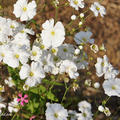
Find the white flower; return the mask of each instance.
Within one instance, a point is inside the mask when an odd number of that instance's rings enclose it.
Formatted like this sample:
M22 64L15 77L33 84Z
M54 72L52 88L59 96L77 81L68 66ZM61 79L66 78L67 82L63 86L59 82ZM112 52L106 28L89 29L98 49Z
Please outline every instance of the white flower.
M98 77L100 77L105 73L106 73L107 70L109 65L108 59L106 55L104 55L103 59L98 57L97 59L97 63L95 65L96 69L96 73Z
M79 111L83 112L86 111L91 111L91 104L84 100L85 101L82 101L78 103L78 107Z
M46 107L47 105L47 107L45 115L46 115L46 120L67 120L68 114L67 110L63 108L65 107L61 106L61 104L55 103L53 104L47 103Z
M45 72L50 73L48 72L52 72L52 71L55 66L53 62L52 55L48 52L46 51L45 50L40 58L40 62L39 60L40 63L43 67Z
M18 26L19 28L19 23L14 20L8 19L7 20L7 21L9 28L11 37L12 36L16 33Z
M9 79L5 79L5 84L6 84L10 87L16 86L15 85L15 84L11 77L7 78Z
M11 55L12 55L12 51L10 49L8 45L0 45L0 63L2 61L7 64L9 61L10 60L8 56Z
M110 63L108 67L108 68L104 75L104 79L109 79L113 78L114 79L119 73L119 71L115 69L114 68Z
M104 112L104 108L101 104L99 107L98 105L98 109L100 112Z
M86 32L82 31L80 32L75 34L74 41L75 39L75 41L78 45L84 43L89 43L93 44L94 43L94 39L91 39L92 33L89 31Z
M111 96L116 96L120 97L120 79L118 78L114 78L116 79L109 79L104 81L103 84L103 88L105 92L106 95Z
M79 23L79 25L80 27L83 23L81 20Z
M28 0L19 0L15 3L17 4L14 4L14 11L13 12L18 19L19 17L21 21L27 21L33 18L36 14L36 2L34 1L28 3Z
M85 111L81 113L80 113L77 114L77 118L78 116L77 120L94 120L92 119L92 115L91 111Z
M70 120L77 120L77 112L72 110L69 110L68 113L70 117Z
M10 53L9 57L8 55L9 61L7 64L12 67L15 68L19 66L19 62L23 63L21 64L26 64L30 55L29 52L25 51L27 50L22 49L17 46L13 45L11 49L12 49L12 56Z
M74 55L73 60L76 65L78 70L83 69L85 69L86 66L88 66L88 62L86 61L87 55L88 54L85 54L83 55L82 51L81 54L77 56L75 56Z
M83 18L84 17L84 13L81 13L80 16L80 18Z
M79 8L84 8L84 0L67 0L70 2L70 6L72 6L72 7L76 9L74 10L79 10Z
M35 46L32 46L31 56L31 60L38 61L39 61L42 54L42 52L40 48L34 45Z
M29 49L30 47L30 42L29 38L27 34L23 34L19 32L20 33L17 33L14 37L13 41L11 42L17 45L26 49Z
M87 86L91 86L92 82L92 80L90 79L86 79L85 82L86 87Z
M6 18L0 17L0 42L2 42L3 43L8 41L9 40L8 36L10 35L10 29L8 24Z
M18 112L19 110L19 104L16 97L15 99L14 97L14 100L8 104L8 110L10 113L14 112Z
M111 113L108 107L105 107L104 112L106 116L110 116L111 114Z
M99 2L93 2L95 3L91 5L90 10L93 11L95 16L97 17L99 13L100 13L100 14L103 18L104 16L106 13L106 12L105 8L98 3Z
M80 49L75 49L75 50L74 54L77 55L81 54L80 53Z
M73 45L71 44L64 44L58 47L58 56L63 60L69 59L72 60L74 53L75 49Z
M72 15L71 18L71 20L75 20L76 19L76 15Z
M31 87L37 85L35 84L41 83L41 79L45 77L45 74L41 65L39 64L41 63L36 62L32 62L30 67L28 64L26 64L22 66L20 71L19 74L21 79L27 79L25 83L27 85Z
M65 60L61 63L60 68L60 72L61 74L65 72L65 73L69 73L68 74L71 79L76 79L79 75L79 73L77 71L77 67L74 62L73 62L69 60Z
M65 39L65 30L63 25L60 21L58 22L54 25L54 19L49 19L51 20L48 20L44 23L42 25L43 29L41 35L42 41L43 39L43 44L46 48L50 48L50 47L54 48L60 46L63 42Z
M103 107L101 104L98 108L98 109L100 112L104 112L106 116L110 116L111 114L111 113L108 107Z
M96 44L92 44L90 47L93 52L96 53L99 51L98 46Z
M100 83L99 82L95 82L94 84L94 88L98 89L100 87Z

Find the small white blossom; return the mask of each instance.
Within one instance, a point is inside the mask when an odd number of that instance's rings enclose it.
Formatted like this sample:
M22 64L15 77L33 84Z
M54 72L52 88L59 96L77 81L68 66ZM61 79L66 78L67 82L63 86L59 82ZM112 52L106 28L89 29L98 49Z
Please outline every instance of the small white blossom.
M34 1L28 3L28 0L18 0L14 5L14 11L13 12L18 19L19 17L21 21L27 21L33 18L36 14L36 2Z
M72 6L72 7L76 9L74 10L79 10L79 8L84 8L84 0L67 0L70 2L70 6Z
M19 109L19 104L16 97L15 99L14 97L14 100L8 104L8 110L10 113L14 112L18 112L20 108Z
M84 17L84 13L81 13L80 16L80 18L83 18Z
M89 43L93 44L94 43L94 39L91 39L92 33L89 31L86 32L82 31L78 33L76 33L74 38L75 42L79 45L83 43Z
M31 60L38 61L39 61L42 54L42 52L40 48L36 46L33 46L31 52Z
M90 47L93 52L96 53L99 51L98 46L96 44L92 44Z
M75 50L74 54L77 55L81 54L80 53L80 49L75 49Z
M7 78L9 79L5 79L5 84L6 84L10 87L16 86L15 85L15 84L11 77Z
M54 26L54 19L49 19L51 20L48 20L44 23L42 25L43 31L42 29L41 37L43 41L42 41L44 46L48 49L48 48L53 47L51 48L55 48L61 45L65 39L65 30L63 25L59 20Z
M95 82L94 84L94 88L98 89L100 87L100 83L99 82Z
M46 117L46 120L67 120L68 114L67 110L62 106L61 105L61 104L56 103L52 104L48 103L46 104L47 108L45 113Z
M60 68L60 72L61 74L65 72L65 73L69 73L68 74L71 79L76 79L79 75L79 73L77 71L77 67L74 62L73 62L69 60L64 60L61 64Z
M104 7L97 2L93 2L95 3L91 5L90 10L93 11L95 16L97 17L99 13L100 13L100 14L103 18L106 13L106 11Z
M95 65L96 69L96 73L98 77L101 77L105 72L106 74L107 68L108 70L109 63L108 59L106 55L104 55L103 59L98 57L97 59L97 63Z
M76 15L72 15L71 18L71 20L75 20L76 19Z
M111 96L116 96L120 97L120 79L118 78L114 78L116 79L109 79L104 81L103 84L103 88L105 92L106 95Z
M41 79L45 77L45 74L43 69L41 65L39 64L41 63L36 62L32 62L30 67L28 64L26 64L22 66L20 71L19 74L21 79L27 79L25 83L27 85L31 87L37 85L35 84L41 83Z

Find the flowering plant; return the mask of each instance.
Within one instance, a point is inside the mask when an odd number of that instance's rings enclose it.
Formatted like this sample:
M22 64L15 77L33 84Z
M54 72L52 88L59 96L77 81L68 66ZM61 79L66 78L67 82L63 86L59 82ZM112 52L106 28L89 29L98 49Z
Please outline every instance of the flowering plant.
M112 119L111 112L108 106L108 102L112 96L120 97L120 78L116 77L119 75L119 71L113 67L108 58L106 54L106 50L103 43L100 47L95 43L95 39L93 38L93 34L86 24L88 17L97 17L99 16L103 18L106 14L106 9L102 4L101 0L93 3L89 5L87 1L83 0L64 0L66 1L54 0L49 1L43 0L44 1L34 0L29 1L27 0L17 0L13 6L13 14L16 18L16 20L10 19L9 16L4 16L3 12L1 12L0 23L0 66L4 67L8 73L5 74L5 78L1 80L3 82L0 86L0 90L1 94L0 99L0 113L5 111L11 113L10 119L13 120L34 120L81 120L97 120L99 115L100 114L104 115L105 118ZM60 11L63 11L68 7L71 13L66 22L64 19L65 16L60 16ZM95 54L100 52L104 53L103 57L97 57L97 61L90 53L91 51ZM46 17L48 13L50 7L54 10L52 17ZM38 23L37 17L40 14L41 23ZM96 79L95 81L92 77L93 73ZM101 77L104 76L104 81L98 81L103 78ZM7 97L3 95L5 94L8 93ZM96 72L96 76L93 68L93 66ZM39 6L42 7L38 10ZM45 12L46 16L43 16ZM0 68L1 72L3 70ZM101 98L102 94L104 96ZM93 110L92 105L94 108Z

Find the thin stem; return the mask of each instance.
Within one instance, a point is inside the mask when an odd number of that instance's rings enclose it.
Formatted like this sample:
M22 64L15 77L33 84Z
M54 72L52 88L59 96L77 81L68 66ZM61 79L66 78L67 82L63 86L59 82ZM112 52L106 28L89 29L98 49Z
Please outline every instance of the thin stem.
M58 7L54 7L56 8L55 17L55 24L57 22L58 16Z
M61 102L62 105L63 100L64 100L67 93L71 86L67 87L66 83L65 82L65 87L66 89Z

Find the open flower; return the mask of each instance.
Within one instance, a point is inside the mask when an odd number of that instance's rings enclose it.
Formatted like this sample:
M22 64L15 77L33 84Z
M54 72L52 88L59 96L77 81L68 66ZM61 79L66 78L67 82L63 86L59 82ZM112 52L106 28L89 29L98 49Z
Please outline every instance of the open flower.
M55 48L61 45L65 39L65 30L63 25L59 20L54 26L54 19L49 19L51 20L48 20L44 23L42 25L43 29L41 35L43 41L43 45L47 48L46 49L51 47L54 48Z
M46 107L47 105L46 116L46 120L67 120L68 114L67 110L62 106L61 105L61 104L56 103L52 104L48 103L47 103Z
M60 68L60 72L61 74L65 72L65 73L69 73L68 74L71 79L76 79L79 75L79 73L77 71L77 67L74 62L73 62L69 60L64 60L61 64Z
M22 94L21 93L17 95L21 98L19 98L17 99L18 103L19 101L21 105L24 106L24 103L28 103L28 98L27 100L28 96L26 93L22 98Z
M89 43L93 44L94 43L94 39L91 39L92 34L93 33L89 31L83 32L85 31L81 31L77 33L76 33L74 38L75 42L79 45L82 44Z
M34 86L38 83L41 83L41 79L45 77L45 74L43 69L41 65L39 64L41 63L36 62L32 62L30 67L28 64L26 64L22 66L20 71L19 74L21 79L27 79L25 83L27 85L30 87Z
M74 10L79 10L79 8L84 8L84 0L67 0L70 2L70 6L72 6L72 7L76 9Z
M116 96L120 97L120 79L118 78L114 78L116 79L111 79L105 80L103 84L103 88L105 92L106 95L111 96Z
M36 3L37 2L33 1L29 3L28 4L28 0L19 0L15 3L17 4L14 4L14 11L13 12L18 19L19 17L21 21L26 21L32 19L36 14Z
M98 3L99 2L93 2L95 3L91 5L90 10L93 11L95 16L97 17L99 13L100 13L100 14L103 18L104 16L106 13L106 12L105 8Z

